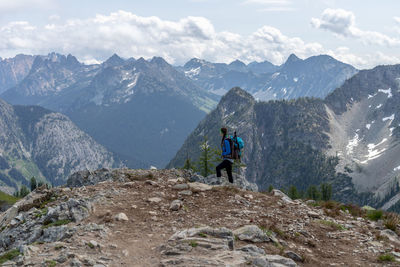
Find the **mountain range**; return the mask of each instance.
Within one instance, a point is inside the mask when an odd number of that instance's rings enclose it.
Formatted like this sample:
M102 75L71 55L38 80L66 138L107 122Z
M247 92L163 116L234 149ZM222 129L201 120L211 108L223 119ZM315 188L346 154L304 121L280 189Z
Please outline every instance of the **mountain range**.
M114 55L102 64L90 65L81 64L76 58L70 55L66 56L53 53L46 56L37 56L28 75L19 83L2 94L3 99L13 104L38 105L64 114L71 118L79 127L101 144L124 160L126 165L137 168L147 168L151 165L163 167L179 148L183 140L204 116L210 110L216 105L217 97L201 89L164 60L158 57L148 60L141 58L137 60L131 58L126 60Z
M182 67L176 68L182 72L195 83L208 91L219 95L223 95L230 89L234 87L239 87L251 93L257 100L292 99L306 96L324 98L331 92L338 87L342 85L345 80L353 76L357 71L355 68L326 55L313 56L303 60L293 54L288 57L286 62L279 67L267 61L261 62L253 62L247 65L238 60L234 61L230 64L218 63L212 63L207 61L194 58L189 61Z
M117 167L122 166L120 162L114 158L112 154L79 129L73 122L64 115L56 113L38 106L12 106L0 99L0 186L3 191L10 192L22 185L29 185L30 178L34 176L38 180L55 185L64 184L70 174L79 170L87 169L91 170L103 167Z
M188 156L195 161L200 153L199 143L203 140L203 136L208 136L211 144L216 148L220 142L219 128L225 126L242 136L246 144L243 161L246 165L245 175L252 182L256 182L261 190L271 186L288 189L291 184L304 191L311 185L318 185L324 182L332 183L337 200L368 204L381 208L388 209L400 200L399 188L400 152L399 140L400 136L399 118L400 114L400 65L379 66L371 70L363 70L344 82L342 86L333 91L325 99L305 98L290 100L259 102L250 94L239 88L232 89L222 98L216 109L205 118L189 136L168 167L181 167Z

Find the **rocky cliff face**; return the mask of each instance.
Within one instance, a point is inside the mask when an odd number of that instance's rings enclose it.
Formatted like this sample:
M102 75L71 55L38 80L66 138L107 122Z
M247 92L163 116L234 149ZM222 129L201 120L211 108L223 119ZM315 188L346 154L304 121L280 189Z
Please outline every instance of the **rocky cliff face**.
M77 174L69 180L74 183L81 177L80 186L71 188L61 187L50 189L39 188L5 212L0 214L0 253L8 252L14 255L7 265L48 265L53 264L80 266L86 265L97 266L266 266L321 266L329 264L357 266L395 266L400 258L398 250L400 225L394 223L394 231L385 228L382 222L369 221L362 210L355 207L336 204L320 206L316 203L291 199L277 189L269 193L246 191L233 186L210 185L189 181L193 174L179 170L140 170L120 169L111 171L102 169L94 172ZM394 262L382 262L377 259L384 254L393 257Z
M52 112L43 108L35 106L12 106L0 99L0 172L2 185L6 185L14 188L22 184L29 185L29 179L33 176L40 180L47 181L56 185L65 183L66 179L71 173L84 169L96 169L102 166L107 167L118 166L118 164L111 154L103 147L98 144L91 138L83 132L64 115Z
M24 55L18 55L13 58L3 59L0 58L0 94L22 81L28 74L31 69L33 63L35 58L34 56Z
M400 200L398 174L400 167L398 144L399 137L399 82L400 72L399 65L394 66L383 66L370 70L362 71L347 81L324 100L314 99L302 99L286 101L255 102L251 96L241 97L246 94L242 89L233 89L223 97L216 110L200 123L171 162L169 166L182 166L188 150L190 157L195 160L200 153L197 144L203 135L209 136L214 147L219 144L218 131L221 126L226 125L244 138L246 145L243 161L247 165L246 174L250 181L257 183L261 189L265 189L270 185L286 188L293 184L304 191L310 184L332 183L336 191L336 197L343 201L366 203L387 209Z
M353 76L358 71L353 67L336 60L329 56L325 55L315 56L303 60L292 54L282 66L275 66L268 62L264 62L260 63L254 62L247 65L239 61L235 61L230 64L213 63L197 59L192 59L181 68L177 68L202 88L220 95L224 95L227 91L233 87L239 87L249 92L257 99L265 101L273 99L293 99L301 97L324 97L338 87L342 85L345 80Z

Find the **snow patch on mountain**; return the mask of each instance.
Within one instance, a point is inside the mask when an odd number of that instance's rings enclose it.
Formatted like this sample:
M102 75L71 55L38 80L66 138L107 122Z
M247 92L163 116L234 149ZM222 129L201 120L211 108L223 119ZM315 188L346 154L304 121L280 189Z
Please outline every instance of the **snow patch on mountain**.
M348 155L352 154L355 147L357 147L360 141L359 134L358 136L357 132L351 140L350 139L348 145L346 147L346 151Z
M366 160L359 162L363 164L364 164L371 160L375 159L381 156L384 151L386 151L387 148L386 147L379 149L375 149L378 147L382 145L388 140L387 138L383 138L378 144L369 144L367 145L368 149L368 153L366 156Z
M190 77L188 78L193 78L198 75L199 75L200 71L201 71L201 67L196 67L198 68L193 68L189 70L184 72L185 76Z
M277 72L275 73L270 77L273 79L274 79L280 75L280 74L281 73Z
M382 107L382 104L379 104L378 107L377 105L375 109L378 109Z
M391 88L387 89L386 90L384 89L378 89L378 92L380 92L384 93L388 95L388 98L391 98L393 96L391 90Z
M395 114L390 115L392 116L382 118L383 123L384 122L388 120L393 121L395 117Z

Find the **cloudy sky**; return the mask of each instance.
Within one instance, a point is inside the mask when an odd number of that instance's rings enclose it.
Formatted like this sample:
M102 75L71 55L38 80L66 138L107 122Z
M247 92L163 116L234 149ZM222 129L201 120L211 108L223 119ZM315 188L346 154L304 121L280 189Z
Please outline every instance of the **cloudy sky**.
M124 57L145 57L162 56L172 64L179 65L194 57L201 58L215 62L230 62L238 58L246 63L267 60L275 64L282 64L290 54L294 53L302 58L320 54L328 54L340 60L360 68L370 68L380 64L393 64L400 63L400 0L200 0L64 0L0 0L0 58L12 57L18 53L33 54L46 54L53 51L77 56L79 60L89 63L103 61L114 53Z

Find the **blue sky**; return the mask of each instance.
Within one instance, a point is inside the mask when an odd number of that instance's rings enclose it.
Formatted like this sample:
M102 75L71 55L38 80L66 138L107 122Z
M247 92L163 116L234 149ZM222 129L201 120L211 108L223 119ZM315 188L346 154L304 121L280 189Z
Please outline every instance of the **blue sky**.
M115 0L111 1L91 0L0 0L0 57L11 57L18 53L35 54L46 54L53 51L65 54L71 53L86 62L96 62L104 60L115 52L124 57L142 57L162 56L172 64L181 64L193 57L197 57L212 61L229 62L238 59L246 62L267 60L275 64L282 64L290 54L294 53L302 58L320 54L328 54L340 60L360 68L370 68L380 64L391 64L400 63L400 1L394 0L225 0L171 0L167 1L153 0L139 1Z

